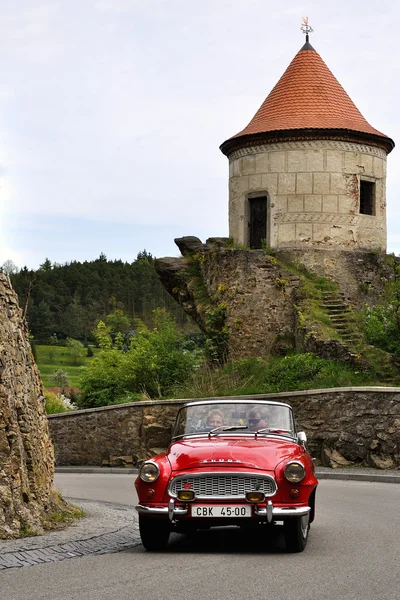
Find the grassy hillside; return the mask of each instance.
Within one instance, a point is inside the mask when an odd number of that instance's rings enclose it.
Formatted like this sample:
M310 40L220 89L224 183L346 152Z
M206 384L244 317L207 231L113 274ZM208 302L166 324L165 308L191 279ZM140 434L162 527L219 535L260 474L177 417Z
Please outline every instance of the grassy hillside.
M85 356L75 362L74 358L69 354L69 348L63 346L45 345L36 345L37 363L42 379L45 388L56 386L49 378L51 374L60 369L67 372L70 383L70 387L75 388L79 388L79 381L81 374L81 369L92 361L94 357L89 357ZM99 349L92 348L95 357Z

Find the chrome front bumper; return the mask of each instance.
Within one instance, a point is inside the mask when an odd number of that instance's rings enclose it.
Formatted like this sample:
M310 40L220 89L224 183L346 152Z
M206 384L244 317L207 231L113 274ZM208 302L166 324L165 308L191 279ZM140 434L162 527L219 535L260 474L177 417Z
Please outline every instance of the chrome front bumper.
M311 507L292 507L286 508L278 507L274 507L272 501L268 501L266 508L259 508L254 504L254 515L265 518L269 524L274 520L281 520L287 517L301 517L307 515L311 511ZM150 507L139 504L135 508L139 514L156 515L163 515L168 516L169 520L172 521L177 517L185 515L188 513L188 507L175 506L175 501L172 497L169 501L168 506L164 507Z

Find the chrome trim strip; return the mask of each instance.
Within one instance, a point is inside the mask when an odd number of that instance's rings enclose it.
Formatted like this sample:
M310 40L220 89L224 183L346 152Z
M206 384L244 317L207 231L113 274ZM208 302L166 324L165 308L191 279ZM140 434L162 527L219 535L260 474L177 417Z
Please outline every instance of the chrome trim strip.
M162 514L168 517L169 511L169 506L163 507L150 507L138 504L135 508L139 514ZM180 516L188 513L188 508L178 507L174 507L173 512L173 516Z
M246 398L242 399L239 398L235 399L230 398L228 399L221 398L216 400L201 400L188 402L183 404L182 407L197 405L225 404L256 404L273 405L288 407L291 411L292 409L291 405L282 402L270 400L254 399L254 400Z
M286 508L276 507L272 506L272 516L278 520L279 520L283 517L299 517L303 516L308 515L311 510L311 507L294 507ZM255 507L254 511L256 516L263 516L268 518L268 510L270 510L269 506L267 505L266 509Z

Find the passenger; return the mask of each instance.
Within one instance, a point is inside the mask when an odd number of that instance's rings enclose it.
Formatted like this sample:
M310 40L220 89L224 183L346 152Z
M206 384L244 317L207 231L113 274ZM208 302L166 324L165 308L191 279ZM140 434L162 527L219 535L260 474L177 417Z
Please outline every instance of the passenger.
M261 408L255 407L248 413L248 425L250 430L255 431L268 427L269 412L267 408L259 407Z
M224 425L224 417L222 413L219 409L214 409L208 414L206 423L207 429L212 429L216 428L221 427Z

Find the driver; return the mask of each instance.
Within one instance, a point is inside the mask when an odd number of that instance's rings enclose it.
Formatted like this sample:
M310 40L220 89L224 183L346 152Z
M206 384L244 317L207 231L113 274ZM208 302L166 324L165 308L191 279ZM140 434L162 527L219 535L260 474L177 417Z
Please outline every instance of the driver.
M268 427L268 423L269 413L268 409L263 407L255 407L248 413L248 425L250 430L255 431Z
M206 424L207 428L213 429L215 428L222 427L224 424L224 417L221 411L217 409L214 409L208 414Z

